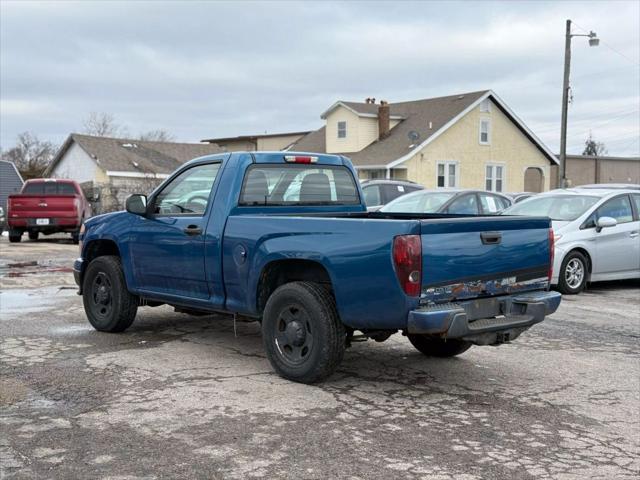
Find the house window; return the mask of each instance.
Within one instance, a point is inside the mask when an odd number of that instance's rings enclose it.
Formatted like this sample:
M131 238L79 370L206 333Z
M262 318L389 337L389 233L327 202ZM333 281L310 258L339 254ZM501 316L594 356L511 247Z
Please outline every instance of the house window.
M337 137L340 138L346 138L347 134L347 122L345 121L341 121L337 122Z
M439 162L437 165L437 187L442 188L450 188L457 187L458 183L458 166L457 162Z
M480 103L480 112L486 113L490 113L491 109L491 104L489 98L485 99Z
M479 143L485 145L490 145L490 119L481 119L480 124Z
M486 165L485 184L485 190L490 191L499 192L503 192L504 174L504 166L498 165Z
M386 170L384 169L377 169L375 170L369 170L368 179L374 180L375 179L385 179L386 177Z

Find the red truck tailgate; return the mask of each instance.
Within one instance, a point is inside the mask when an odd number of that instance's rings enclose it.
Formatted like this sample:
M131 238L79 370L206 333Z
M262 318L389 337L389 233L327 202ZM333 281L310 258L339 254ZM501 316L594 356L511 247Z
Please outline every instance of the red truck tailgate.
M79 201L76 195L48 195L44 196L34 195L18 194L9 196L8 201L8 219L10 223L14 219L55 218L77 218L79 214Z

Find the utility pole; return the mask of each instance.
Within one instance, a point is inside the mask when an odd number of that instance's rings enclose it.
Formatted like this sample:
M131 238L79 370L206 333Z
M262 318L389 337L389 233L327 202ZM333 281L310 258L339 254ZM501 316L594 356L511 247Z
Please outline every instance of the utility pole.
M566 22L565 48L563 85L562 98L561 128L560 149L560 188L566 188L567 184L566 171L566 146L567 128L568 106L570 68L571 54L571 21L569 18Z
M561 128L560 149L560 188L567 188L566 167L566 144L567 132L568 110L568 104L570 84L571 43L571 38L577 36L589 37L589 46L598 46L599 40L595 32L591 31L587 34L571 34L571 26L572 22L569 18L566 22L565 47L564 70L562 100Z

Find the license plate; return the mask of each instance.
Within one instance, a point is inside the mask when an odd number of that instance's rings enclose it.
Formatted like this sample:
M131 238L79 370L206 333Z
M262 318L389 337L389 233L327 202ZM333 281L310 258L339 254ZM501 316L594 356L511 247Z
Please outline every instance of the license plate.
M40 218L36 219L36 225L49 225L49 219L47 218Z

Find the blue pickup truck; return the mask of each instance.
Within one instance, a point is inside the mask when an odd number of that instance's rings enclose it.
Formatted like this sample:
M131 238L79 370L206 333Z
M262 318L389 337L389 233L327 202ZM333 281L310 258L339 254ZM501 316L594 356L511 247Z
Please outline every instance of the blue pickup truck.
M192 160L175 172L148 197L134 194L127 199L126 210L87 219L81 234L81 255L74 264L74 274L89 322L100 332L122 332L131 325L140 306L172 305L178 311L196 314L219 312L260 321L266 355L278 375L307 384L325 379L338 367L350 342L369 338L381 342L400 330L417 349L427 356L452 357L475 345L497 345L512 340L559 308L560 294L548 290L553 262L553 235L548 217L497 217L367 212L356 174L349 160L343 156L280 152L216 154Z

